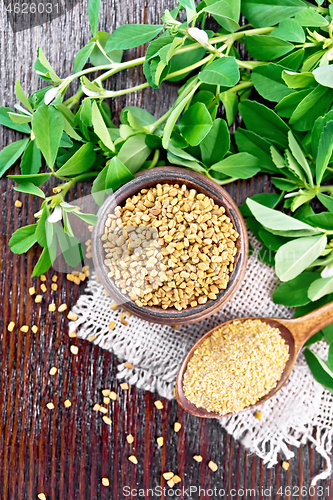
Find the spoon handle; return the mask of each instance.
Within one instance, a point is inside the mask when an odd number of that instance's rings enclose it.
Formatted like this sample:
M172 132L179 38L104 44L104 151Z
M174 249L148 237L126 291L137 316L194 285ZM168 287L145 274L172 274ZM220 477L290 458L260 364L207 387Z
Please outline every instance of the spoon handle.
M282 322L292 333L294 337L296 350L299 351L306 341L319 331L329 325L333 322L333 301L321 307L304 316L290 320L285 320Z

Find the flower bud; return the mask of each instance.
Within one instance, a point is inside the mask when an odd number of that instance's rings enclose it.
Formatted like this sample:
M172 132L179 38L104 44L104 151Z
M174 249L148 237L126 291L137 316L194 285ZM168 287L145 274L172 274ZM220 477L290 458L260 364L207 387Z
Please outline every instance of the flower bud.
M322 278L329 278L333 277L333 265L329 266L326 266L322 272L321 275Z
M59 205L57 206L56 206L53 212L48 218L48 222L53 223L55 223L61 220L62 218L62 209Z
M59 87L55 87L50 89L45 93L44 98L44 103L47 105L51 103L58 95L59 91Z
M84 85L82 85L82 90L85 94L86 95L89 97L98 97L100 94L97 92L95 92L89 89Z
M201 45L205 48L209 48L210 46L208 36L206 32L205 31L195 27L190 27L192 28L188 28L188 34Z

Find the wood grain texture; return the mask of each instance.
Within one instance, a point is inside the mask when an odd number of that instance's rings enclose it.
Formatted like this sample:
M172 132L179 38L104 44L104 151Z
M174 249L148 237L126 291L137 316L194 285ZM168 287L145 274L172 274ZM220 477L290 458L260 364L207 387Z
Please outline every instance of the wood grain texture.
M222 498L290 499L297 497L297 488L305 487L302 498L330 499L326 487L333 491L333 481L322 482L323 492L309 489L311 480L326 464L308 443L297 450L287 473L279 464L268 470L258 457L249 455L242 446L222 430L218 422L201 420L184 413L175 402L164 401L164 410L158 411L152 403L159 396L133 388L122 392L115 378L117 361L112 354L83 341L69 340L65 313L48 313L47 303L54 301L58 306L65 301L70 309L84 289L84 284L76 288L59 273L57 293L49 289L38 306L26 291L32 285L39 289L41 281L29 278L38 256L34 250L23 256L13 255L7 245L12 232L23 224L32 223L39 206L38 200L12 191L13 182L2 178L0 186L1 239L0 243L1 345L0 370L0 500L35 500L38 493L44 492L49 500L116 500L126 498L122 487L153 488L166 485L161 474L169 469L178 473L185 488L193 487L225 489L225 496L193 492L191 496L183 494L178 498L191 499ZM3 11L0 34L1 74L0 105L14 106L15 101L13 89L15 80L19 78L24 89L30 91L43 86L31 69L39 45L61 76L71 73L73 56L90 38L87 15L87 2L79 2L72 11L48 24L13 34ZM165 8L173 8L174 0L113 0L102 3L100 29L112 30L123 23L157 22ZM177 87L164 83L159 91L147 90L118 99L111 107L116 121L122 107L127 104L139 105L160 116L175 99ZM247 182L242 181L226 188L239 205L250 194L271 190L267 177L263 176ZM111 427L106 426L91 406L96 402L101 402L101 390L107 386L118 392L118 400L110 405ZM119 89L144 82L142 72L133 69L109 82L109 88ZM1 128L0 148L21 135ZM37 333L22 333L18 328L24 324L40 326ZM237 493L232 496L232 489L255 489L255 495ZM206 467L209 460L216 462L220 468L215 474ZM89 192L89 186L78 186L76 196L83 196ZM165 444L160 450L156 445L156 436L165 435ZM140 462L135 466L126 459L133 451ZM80 347L77 357L70 354L70 343ZM176 420L183 424L180 433L174 433L173 425ZM126 443L125 435L131 432L135 438L133 445ZM202 454L203 462L199 465L191 458L195 454ZM142 56L142 49L129 51L129 57ZM12 319L17 325L12 333L8 332L7 325ZM101 485L101 477L108 477L111 482L108 488ZM14 208L14 202L18 197L24 202L21 209ZM56 364L59 372L52 378L48 372ZM67 410L62 403L68 397L73 405ZM45 407L51 400L56 408L51 411ZM270 488L270 496L265 495L264 488ZM280 486L284 494L278 494Z

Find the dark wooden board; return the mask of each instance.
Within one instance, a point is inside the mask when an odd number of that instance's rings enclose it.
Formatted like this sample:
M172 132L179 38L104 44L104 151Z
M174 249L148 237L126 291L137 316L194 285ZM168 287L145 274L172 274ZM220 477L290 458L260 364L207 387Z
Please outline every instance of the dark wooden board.
M287 473L279 464L269 470L258 457L249 455L243 447L224 432L217 421L200 420L181 411L175 401L164 401L164 409L158 412L153 403L159 396L133 388L123 392L115 380L117 360L113 355L86 342L68 339L66 313L48 313L47 303L54 300L58 306L65 301L70 309L84 289L84 285L74 286L59 273L57 292L47 292L41 304L37 305L28 293L28 286L40 287L40 280L30 278L37 256L32 250L27 256L12 255L8 246L10 236L14 230L28 222L33 223L39 203L31 197L16 193L12 188L14 183L4 178L0 183L1 240L0 244L1 342L0 369L0 499L5 500L35 500L38 493L43 492L52 500L118 500L137 497L125 495L124 487L148 489L166 485L161 473L171 470L180 474L185 491L179 498L282 499L298 498L297 488L304 487L302 498L330 499L327 487L333 492L333 481L320 482L323 492L309 489L311 480L326 464L308 443L299 449L292 448L295 454ZM0 34L1 74L0 105L13 106L16 101L13 90L15 80L19 78L24 89L30 91L43 86L31 69L39 44L61 76L71 73L73 56L90 38L86 2L79 2L72 11L50 23L14 34L3 11ZM124 23L157 23L165 8L174 8L173 0L138 1L111 1L102 4L100 29L111 30ZM147 90L118 99L111 107L116 120L122 107L128 104L141 105L159 117L175 99L177 88L164 83L159 91ZM239 205L248 195L272 189L266 176L261 176L248 182L242 181L226 188ZM118 392L118 400L110 406L111 427L106 426L92 408L94 402L101 402L101 389L111 386ZM143 74L135 69L115 78L109 85L117 89L143 82ZM132 451L125 438L131 432L135 438L133 449L139 461L136 467L126 459ZM0 148L21 135L1 128ZM35 323L40 327L37 333L22 333L18 327ZM69 352L70 342L79 346L79 354L75 357ZM157 449L156 438L163 434L166 442L162 449ZM215 474L206 466L211 459L220 467ZM205 489L212 488L213 492L189 492L189 486ZM76 195L88 194L89 186L79 186ZM7 325L12 319L17 324L12 334L8 332ZM172 429L176 420L183 425L178 435ZM101 477L110 478L110 487L101 486ZM48 372L55 364L58 368L57 376L51 377ZM199 465L191 457L200 453L204 461ZM21 209L14 208L14 201L19 198L24 202ZM72 401L72 408L65 409L62 402L67 398ZM142 56L142 50L132 50L129 57ZM55 408L52 412L46 408L48 401L54 401ZM256 490L242 495L241 488ZM144 498L154 498L150 492Z

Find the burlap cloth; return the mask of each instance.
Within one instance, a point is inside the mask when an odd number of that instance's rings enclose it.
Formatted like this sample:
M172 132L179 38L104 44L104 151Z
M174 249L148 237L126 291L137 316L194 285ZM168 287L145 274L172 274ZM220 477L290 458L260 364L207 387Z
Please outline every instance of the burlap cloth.
M144 390L157 391L160 395L169 399L173 398L173 390L178 369L186 353L198 338L213 327L226 320L238 317L253 316L291 318L294 310L273 303L271 296L278 283L273 268L259 261L257 256L260 246L256 240L250 236L251 243L254 248L254 253L249 259L245 279L240 289L231 301L219 313L194 325L182 326L176 331L171 327L149 323L134 316L126 317L129 326L122 325L118 318L120 310L110 310L111 299L105 295L103 287L93 279L89 281L85 292L71 310L79 316L78 320L70 324L71 331L76 331L78 337L84 339L95 336L94 343L107 350L112 350L119 359L130 362L135 366L131 370L126 368L124 363L119 364L117 377ZM314 443L315 449L326 459L327 468L312 480L313 485L319 480L329 477L331 470L331 454L333 427L333 395L316 382L301 355L288 381L275 397L260 406L262 420L255 419L252 410L231 418L221 418L220 423L226 431L242 442L246 448L255 453L270 467L277 463L279 452L288 460L295 455L288 448L287 444L299 446L309 440ZM324 342L319 342L311 348L326 360L329 347ZM110 321L117 322L113 331L108 330Z

